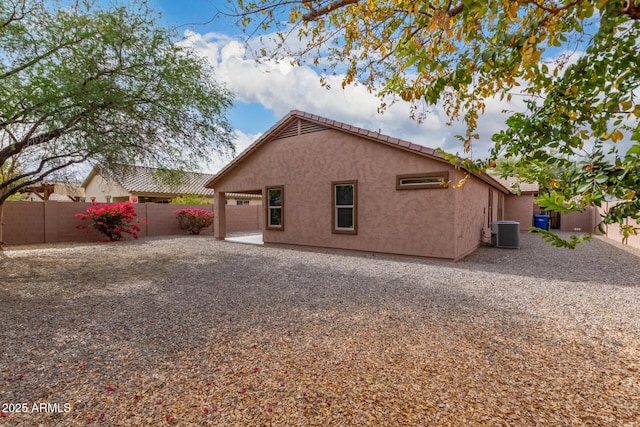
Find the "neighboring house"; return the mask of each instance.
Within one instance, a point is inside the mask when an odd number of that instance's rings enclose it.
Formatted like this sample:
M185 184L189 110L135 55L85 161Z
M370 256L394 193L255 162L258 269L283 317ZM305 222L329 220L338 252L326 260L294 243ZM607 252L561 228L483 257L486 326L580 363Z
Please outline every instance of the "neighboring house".
M262 196L259 194L252 194L230 193L226 194L225 204L230 205L238 205L242 206L247 205L262 205Z
M54 201L69 202L80 201L84 196L84 190L79 183L67 182L42 182L22 188L19 192L24 195L23 199L31 201Z
M182 174L180 180L175 182L167 182L159 177L157 169L138 166L125 166L117 174L99 166L95 166L82 184L85 194L86 201L109 202L119 202L136 200L141 203L147 202L166 203L177 197L184 195L192 195L205 197L212 204L214 191L205 187L206 182L213 178L212 174L189 172ZM236 193L228 193L226 203L234 205L260 205L262 201L261 195Z
M502 184L486 174L470 174L464 186L454 189L454 184L464 178L467 172L457 168L443 158L433 149L300 111L292 111L219 172L206 186L216 191L214 231L217 239L225 239L225 193L263 194L265 222L263 242L322 247L459 260L472 252L482 243L491 240L491 224L496 221L513 219L509 215L518 197Z
M160 178L157 169L139 166L126 166L119 169L117 173L100 166L95 166L81 185L85 190L85 197L87 201L107 202L119 202L135 200L141 203L147 202L168 203L174 198L184 195L192 195L203 196L213 201L213 190L204 187L205 183L214 175L191 172L185 172L179 181L168 182Z

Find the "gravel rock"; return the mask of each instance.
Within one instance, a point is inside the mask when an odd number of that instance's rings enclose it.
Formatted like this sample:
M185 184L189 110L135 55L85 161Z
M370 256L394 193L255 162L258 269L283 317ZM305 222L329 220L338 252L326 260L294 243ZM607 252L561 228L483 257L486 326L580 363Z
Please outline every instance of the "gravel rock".
M521 234L521 250L483 247L458 263L342 251L235 244L201 236L150 238L124 242L21 248L0 253L0 425L216 425L640 425L640 251L600 238L573 251L551 247L534 234Z

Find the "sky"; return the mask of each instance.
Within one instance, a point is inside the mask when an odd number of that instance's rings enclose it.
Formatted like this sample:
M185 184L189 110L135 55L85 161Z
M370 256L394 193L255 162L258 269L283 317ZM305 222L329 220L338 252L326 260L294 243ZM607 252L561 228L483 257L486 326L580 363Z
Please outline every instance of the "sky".
M175 27L180 35L186 37L197 53L207 58L215 68L217 81L226 84L235 95L235 103L229 115L236 137L236 146L238 154L264 133L291 110L300 110L399 138L433 148L441 148L451 153L463 153L462 143L454 135L464 134L464 126L460 121L447 126L448 120L443 111L436 107L420 125L410 118L410 105L403 102L394 105L382 114L377 112L381 100L361 86L350 85L342 90L340 75L336 76L330 91L320 85L320 75L311 66L267 63L257 64L247 49L244 36L232 18L225 17L217 12L229 10L229 3L225 0L149 0L149 4L162 14L162 25ZM502 110L522 111L522 106L517 100L508 105L501 102L488 100L486 110L479 122L480 139L474 144L472 156L477 159L487 155L492 134L503 128L507 115ZM231 159L215 159L203 169L213 174Z

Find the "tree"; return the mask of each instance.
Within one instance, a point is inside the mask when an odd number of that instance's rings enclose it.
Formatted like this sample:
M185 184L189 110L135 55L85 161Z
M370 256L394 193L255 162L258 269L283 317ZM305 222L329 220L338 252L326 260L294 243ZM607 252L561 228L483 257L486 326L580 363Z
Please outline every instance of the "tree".
M199 205L212 204L212 201L206 198L206 196L189 194L184 194L174 198L169 202L172 204L180 204Z
M509 177L513 177L517 178L517 182L537 183L541 194L551 193L554 192L559 183L563 182L567 173L571 173L572 169L561 168L560 166L552 164L532 162L526 163L521 162L520 157L503 157L497 158L495 167L489 170L490 174L500 176L504 178ZM555 156L559 155L552 151L550 155Z
M492 137L495 144L488 159L473 159L447 155L449 159L471 171L481 171L493 167L498 156L513 157L521 167L538 163L539 179L544 181L547 167L571 170L552 192L537 201L547 209L567 211L579 210L590 204L599 206L608 196L623 200L603 218L605 223L623 223L623 217L639 218L640 204L640 106L637 101L640 64L640 0L523 0L456 0L411 1L395 0L255 0L250 3L240 0L235 13L249 33L276 29L273 47L260 52L272 58L292 58L299 62L309 58L326 73L344 72L343 86L354 83L363 84L383 97L412 102L411 114L420 119L424 106L440 104L452 120L463 119L468 131L460 137L467 154L478 135L476 129L487 100L493 96L509 102L514 95L525 96L527 110L510 116L503 131ZM301 49L292 49L291 38L297 38L304 43ZM627 227L625 233L638 231Z
M142 1L133 6L104 9L94 7L93 2L74 2L35 0L9 0L0 2L0 66L0 169L3 173L0 183L0 224L3 202L24 187L43 180L68 167L89 161L107 166L121 164L139 164L168 169L196 169L199 162L215 153L232 153L234 149L226 112L232 103L230 92L213 80L210 65L176 41L174 31L156 26L158 16Z

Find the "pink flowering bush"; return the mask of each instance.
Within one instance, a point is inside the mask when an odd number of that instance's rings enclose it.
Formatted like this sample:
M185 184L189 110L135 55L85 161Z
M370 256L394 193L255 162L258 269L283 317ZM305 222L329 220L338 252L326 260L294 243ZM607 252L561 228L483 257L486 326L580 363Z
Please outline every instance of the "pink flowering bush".
M191 234L199 235L202 229L209 227L213 224L214 216L213 212L201 209L179 209L173 212L176 215L180 229L188 231Z
M92 207L87 208L86 213L79 213L74 215L82 221L87 221L91 222L91 227L106 235L112 241L116 241L122 239L124 233L132 235L137 240L140 227L136 225L139 221L135 219L137 215L133 206L130 202L119 203L111 205L108 204L100 205L96 202L92 202ZM81 229L86 229L88 226L82 224L75 227Z

